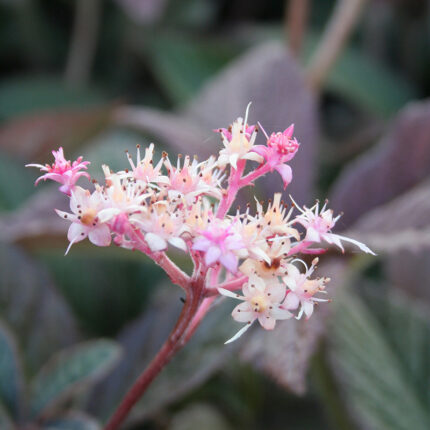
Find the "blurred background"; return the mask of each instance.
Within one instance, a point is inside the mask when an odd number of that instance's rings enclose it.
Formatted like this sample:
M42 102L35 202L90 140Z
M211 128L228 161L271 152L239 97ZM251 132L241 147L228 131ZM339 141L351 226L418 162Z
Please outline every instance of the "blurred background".
M300 204L311 205L315 198L328 199L335 210L345 212L336 228L368 244L379 254L375 259L352 253L327 255L318 273L331 277L331 305L319 308L312 320L285 323L272 333L255 330L230 347L222 344L238 328L229 316L228 303L211 312L194 339L168 367L133 412L124 429L219 430L241 429L336 430L428 430L430 426L430 287L430 81L430 2L423 0L101 0L0 0L0 429L96 430L106 420L131 382L153 356L171 328L182 306L180 290L171 287L163 274L143 256L116 248L100 249L81 242L65 257L67 225L52 211L68 204L53 184L32 187L38 172L23 167L28 162L51 162L51 150L63 145L68 159L82 155L91 162L90 173L99 179L103 162L118 170L127 166L124 150L155 141L159 150L205 155L219 151L220 143L212 129L229 125L252 100L250 122L260 121L267 131L279 131L294 122L302 149L292 164L295 179L289 190ZM277 178L261 182L257 192L263 199L282 187Z

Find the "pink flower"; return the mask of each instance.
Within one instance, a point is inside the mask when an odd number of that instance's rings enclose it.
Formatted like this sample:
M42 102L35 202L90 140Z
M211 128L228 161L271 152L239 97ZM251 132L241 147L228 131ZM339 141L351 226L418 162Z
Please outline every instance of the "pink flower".
M207 266L211 266L217 262L219 262L228 270L233 273L237 273L238 259L237 255L233 252L244 248L244 244L240 235L239 235L233 230L233 226L224 223L220 220L214 219L207 229L201 232L201 235L195 240L192 248L197 251L201 251L205 253L205 262Z
M232 313L233 318L239 322L245 322L246 324L238 333L225 343L232 342L241 336L251 325L257 319L263 328L267 330L273 330L276 324L276 320L282 320L292 318L292 313L285 309L282 309L280 305L286 294L286 288L276 280L264 280L254 275L249 277L248 282L244 284L242 289L244 297L222 288L217 289L220 294L243 301L244 302L235 307Z
M83 240L88 237L91 242L98 246L108 246L111 242L111 234L108 225L100 222L98 214L103 207L103 197L99 190L94 191L91 195L89 191L79 187L75 187L72 193L70 201L70 207L73 213L67 213L59 210L55 210L59 216L72 222L69 228L67 237L70 243L66 251L66 255L73 244Z
M35 167L48 173L41 176L36 180L35 185L36 185L43 179L45 182L48 178L63 185L59 189L60 191L70 196L73 188L80 177L84 176L90 179L90 175L86 172L81 172L82 168L86 170L90 162L84 161L82 156L78 157L78 159L72 163L70 160L65 160L63 149L61 146L57 151L51 151L56 161L51 165L29 164L25 167Z
M316 265L318 262L318 257L312 262L312 266L304 273L300 273L296 266L292 264L289 265L287 276L283 277L283 280L289 289L283 305L285 309L293 310L298 308L300 305L300 310L297 319L301 319L303 312L308 320L311 316L316 302L326 302L329 300L315 297L315 293L325 293L325 284L331 280L329 278L309 279L314 270Z
M263 157L267 164L270 171L276 170L281 176L284 183L284 189L292 181L292 171L290 166L284 164L292 159L295 155L299 147L298 141L292 137L294 130L294 125L290 125L283 133L280 132L271 134L267 141L267 146L257 145L252 148L252 151Z

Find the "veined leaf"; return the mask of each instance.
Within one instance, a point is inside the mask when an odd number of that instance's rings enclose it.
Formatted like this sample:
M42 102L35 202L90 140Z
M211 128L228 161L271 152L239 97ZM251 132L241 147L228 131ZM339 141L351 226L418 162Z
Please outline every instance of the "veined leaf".
M17 115L28 114L36 111L69 107L95 106L105 101L104 97L97 91L85 89L79 90L65 86L64 82L60 80L51 78L27 78L23 77L0 81L0 119L5 120Z
M340 386L351 412L362 428L376 430L427 430L430 426L429 408L430 404L430 393L428 389L430 381L429 363L430 347L430 325L428 320L416 305L405 297L398 298L390 296L378 299L374 304L372 312L361 299L349 290L345 291L337 296L336 305L336 313L330 332L331 354L334 372L340 382Z
M0 404L4 404L12 415L16 418L19 416L22 399L23 381L23 377L16 344L14 337L2 322L0 322Z
M114 342L106 340L98 340L84 343L62 351L52 358L33 379L30 392L30 406L32 415L35 416L46 410L54 407L73 396L78 392L89 388L107 374L118 361L121 355L121 350L118 344Z
M59 417L54 420L50 421L44 425L43 430L98 430L102 427L95 419L81 412L71 412L64 416Z
M16 428L15 427L12 421L3 407L3 406L0 405L0 428L3 430L13 430Z

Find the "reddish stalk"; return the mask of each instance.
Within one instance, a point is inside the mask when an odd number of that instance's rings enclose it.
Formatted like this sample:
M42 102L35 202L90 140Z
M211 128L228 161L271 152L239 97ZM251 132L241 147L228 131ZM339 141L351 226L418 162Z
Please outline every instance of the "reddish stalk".
M184 335L194 318L198 310L201 301L204 281L204 276L194 281L192 286L189 290L186 301L178 320L165 343L151 362L137 380L128 392L111 418L103 430L116 430L125 420L131 410L138 401L143 395L151 383L180 348L182 348L191 336L184 339Z

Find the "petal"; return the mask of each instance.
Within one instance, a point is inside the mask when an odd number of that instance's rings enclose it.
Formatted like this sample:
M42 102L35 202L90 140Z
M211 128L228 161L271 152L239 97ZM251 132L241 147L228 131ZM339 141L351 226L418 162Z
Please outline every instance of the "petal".
M268 148L262 145L255 145L251 150L251 152L254 152L266 159L268 158Z
M308 301L303 304L303 309L306 316L306 319L309 319L312 314L314 309L314 304L310 301Z
M186 252L187 251L187 247L186 242L181 238L177 237L173 237L168 240L168 241L170 244Z
M269 297L271 302L274 303L280 303L285 297L286 291L286 287L278 282L271 284L266 288L266 293Z
M306 234L305 241L314 242L319 242L321 241L321 237L319 232L314 228L310 226L310 227L307 228L307 232Z
M260 315L258 318L258 320L262 327L267 330L272 330L274 329L276 324L276 320L267 313L267 314Z
M283 304L283 305L286 309L290 309L292 310L297 309L300 303L299 297L295 294L295 293L292 292L288 293Z
M288 275L282 278L284 282L291 291L295 291L297 287L297 285L296 278L292 275Z
M218 292L222 295L232 298L242 300L244 299L244 297L239 295L240 294L234 293L226 289L220 287L219 289L218 287Z
M201 237L196 239L192 247L192 249L200 251L207 251L208 249L212 244L212 242L208 239L204 237Z
M89 231L89 239L94 245L99 246L109 246L111 242L111 235L109 227L105 224L101 224L103 225L99 225Z
M227 344L232 342L236 340L246 332L252 324L253 320L251 323L248 323L237 332L232 338L225 342L225 344Z
M275 169L281 175L284 185L284 190L292 180L292 170L290 166L283 164L276 166Z
M205 262L207 266L210 266L216 262L219 258L221 254L221 251L219 247L215 246L210 246L205 255Z
M80 241L86 238L87 236L88 231L88 227L85 226L80 223L72 223L69 228L68 231L67 237L69 241L75 243Z
M98 217L101 223L102 222L106 222L110 220L115 216L120 214L121 212L121 210L117 208L107 208L102 210L98 213Z
M271 316L277 320L282 320L289 319L293 317L293 314L287 310L279 307L274 307L270 312Z
M239 322L247 322L251 321L255 318L254 313L249 303L247 302L243 302L235 307L232 313L232 315L233 319Z
M372 250L362 243L354 239L339 235L333 234L332 235L332 236L336 236L337 238L347 242L351 243L355 245L361 250L364 252L374 255L376 255Z
M228 270L232 273L236 273L237 272L238 260L236 256L231 252L228 252L228 253L220 255L219 259L222 265Z
M153 233L148 233L145 235L145 239L151 251L156 252L161 251L167 249L167 242L161 237Z

